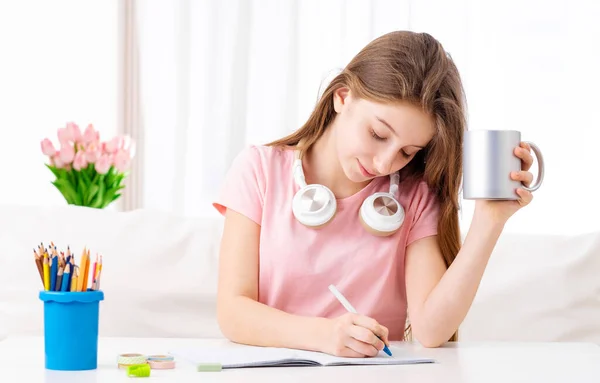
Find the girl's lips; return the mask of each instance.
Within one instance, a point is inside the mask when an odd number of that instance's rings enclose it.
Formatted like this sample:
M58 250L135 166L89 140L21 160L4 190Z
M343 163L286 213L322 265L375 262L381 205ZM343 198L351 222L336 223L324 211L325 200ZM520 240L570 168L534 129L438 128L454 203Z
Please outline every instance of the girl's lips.
M366 168L357 160L359 167L360 170L363 175L363 176L368 177L375 177L375 175L366 170Z

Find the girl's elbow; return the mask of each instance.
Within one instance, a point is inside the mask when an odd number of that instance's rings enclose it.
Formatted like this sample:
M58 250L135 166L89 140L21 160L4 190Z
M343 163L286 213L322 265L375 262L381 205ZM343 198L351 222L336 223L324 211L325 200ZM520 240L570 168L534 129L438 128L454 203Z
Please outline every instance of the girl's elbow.
M221 332L224 337L231 341L236 341L237 336L236 327L237 327L233 319L236 316L232 314L230 308L232 306L220 300L217 303L217 321L219 328Z
M430 330L417 328L415 328L413 324L413 333L415 338L423 347L428 348L437 348L443 346L450 338L450 336L446 337L445 335Z
M434 339L424 338L423 340L419 340L419 342L423 347L428 348L437 348L443 345L446 341L441 341L438 339Z

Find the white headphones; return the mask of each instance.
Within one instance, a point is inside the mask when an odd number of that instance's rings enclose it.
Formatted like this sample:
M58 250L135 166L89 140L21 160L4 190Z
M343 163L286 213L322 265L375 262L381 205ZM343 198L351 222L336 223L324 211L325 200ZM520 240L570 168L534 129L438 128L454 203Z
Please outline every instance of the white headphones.
M292 205L293 214L298 221L306 226L316 228L326 225L335 215L337 207L336 199L332 191L324 185L318 184L307 185L303 170L300 151L296 150L293 166L293 176L296 183L300 188L293 198ZM376 192L364 200L359 211L359 218L366 230L375 235L382 236L388 236L396 232L403 223L405 216L404 209L394 196L398 193L399 175L397 172L390 175L390 187L389 192Z

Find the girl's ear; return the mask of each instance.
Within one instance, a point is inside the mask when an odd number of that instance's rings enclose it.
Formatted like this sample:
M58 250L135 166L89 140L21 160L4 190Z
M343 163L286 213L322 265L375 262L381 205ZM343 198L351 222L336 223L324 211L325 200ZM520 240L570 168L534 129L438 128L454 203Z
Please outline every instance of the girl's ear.
M336 113L341 113L342 110L347 103L349 99L350 91L349 89L345 87L341 87L336 90L333 95L334 107Z

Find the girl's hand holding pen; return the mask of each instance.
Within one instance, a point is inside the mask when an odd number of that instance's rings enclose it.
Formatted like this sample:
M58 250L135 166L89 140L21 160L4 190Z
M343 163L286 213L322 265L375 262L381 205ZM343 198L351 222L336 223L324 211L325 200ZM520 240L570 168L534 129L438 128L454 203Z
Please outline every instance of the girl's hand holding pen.
M381 325L375 320L369 317L362 315L349 312L336 318L327 320L327 328L324 333L329 335L324 337L323 351L332 355L343 357L370 357L375 356L389 343L388 336L389 331L386 327Z

